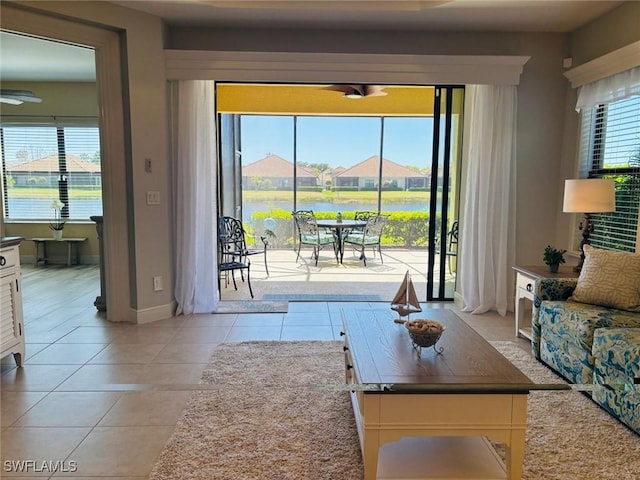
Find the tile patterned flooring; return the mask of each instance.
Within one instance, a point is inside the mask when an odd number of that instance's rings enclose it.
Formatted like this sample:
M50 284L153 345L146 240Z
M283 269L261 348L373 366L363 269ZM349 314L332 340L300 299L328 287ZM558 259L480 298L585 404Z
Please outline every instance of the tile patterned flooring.
M64 295L65 301L57 301L44 293L36 303L32 289L38 282L27 269L23 283L27 352L24 369L15 368L12 356L3 359L1 365L1 478L43 478L142 479L147 477L175 426L190 396L190 384L196 384L214 349L219 343L255 340L326 340L339 339L340 312L362 309L389 309L386 303L291 302L288 314L214 314L182 316L144 325L121 325L107 323L92 305L96 294L95 288L69 291ZM451 308L488 340L514 340L513 316L501 317L497 314L471 315L459 313L452 304L440 304L437 308ZM42 462L56 463L64 470L52 474ZM5 461L35 461L36 464L23 464L20 472L17 464ZM57 275L72 275L73 269L59 269ZM519 340L525 349L529 342Z

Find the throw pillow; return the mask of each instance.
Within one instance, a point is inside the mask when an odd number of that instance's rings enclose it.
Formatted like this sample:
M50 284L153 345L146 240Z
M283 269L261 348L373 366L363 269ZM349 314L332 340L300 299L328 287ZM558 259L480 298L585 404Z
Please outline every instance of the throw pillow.
M585 260L572 296L572 299L578 302L597 305L631 311L640 311L640 255L627 252L610 251L595 248L589 245L584 245Z

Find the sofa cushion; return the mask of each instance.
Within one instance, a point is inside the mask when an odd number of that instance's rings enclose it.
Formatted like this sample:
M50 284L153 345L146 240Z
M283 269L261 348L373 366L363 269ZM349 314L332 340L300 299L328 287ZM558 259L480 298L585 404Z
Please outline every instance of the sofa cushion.
M595 331L593 346L594 363L593 380L594 384L592 394L593 400L610 412L637 433L640 434L640 385L633 383L635 379L640 377L640 328L601 328Z
M604 327L631 327L640 328L640 315L636 313L570 301L541 301L538 321L540 325L540 359L549 365L571 382L578 384L592 384L593 357L592 350L595 330Z
M546 325L556 332L568 335L591 352L595 329L605 327L630 327L635 328L640 327L640 315L626 311L571 301L543 301L541 307L543 316L540 320L541 325Z
M597 377L594 382L609 386L614 389L631 390L638 390L640 386L633 383L634 379L640 376L640 328L600 328L594 333L593 352Z
M585 260L575 289L571 298L577 302L615 308L629 311L640 312L640 255L627 252L609 251L595 248L589 245L584 245Z

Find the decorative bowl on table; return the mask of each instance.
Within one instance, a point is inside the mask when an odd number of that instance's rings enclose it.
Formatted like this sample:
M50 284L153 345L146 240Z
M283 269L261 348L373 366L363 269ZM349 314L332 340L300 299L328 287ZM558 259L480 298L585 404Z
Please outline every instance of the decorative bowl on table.
M443 348L438 349L435 346L445 329L444 325L437 321L426 319L419 319L411 321L407 321L405 325L414 346L420 354L420 348L433 347L437 353L442 353Z

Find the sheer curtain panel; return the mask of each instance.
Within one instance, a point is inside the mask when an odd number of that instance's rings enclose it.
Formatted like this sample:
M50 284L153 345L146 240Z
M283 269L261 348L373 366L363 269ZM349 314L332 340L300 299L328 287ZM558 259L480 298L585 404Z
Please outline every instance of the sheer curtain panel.
M508 273L514 259L514 247L515 149L515 131L517 104L516 86L477 85L467 87L466 92L471 107L469 148L465 194L464 215L460 229L461 233L460 258L465 259L460 274L464 312L479 313L495 310L502 315L506 315L510 289Z
M585 109L601 104L607 104L627 98L633 95L640 95L640 66L639 66L599 80L594 82L583 85L579 88L576 109L579 112Z
M172 147L175 200L174 218L176 251L175 256L176 285L174 294L177 304L176 314L209 313L216 310L218 301L216 238L217 223L215 211L216 173L215 104L214 81L179 81L172 84Z

